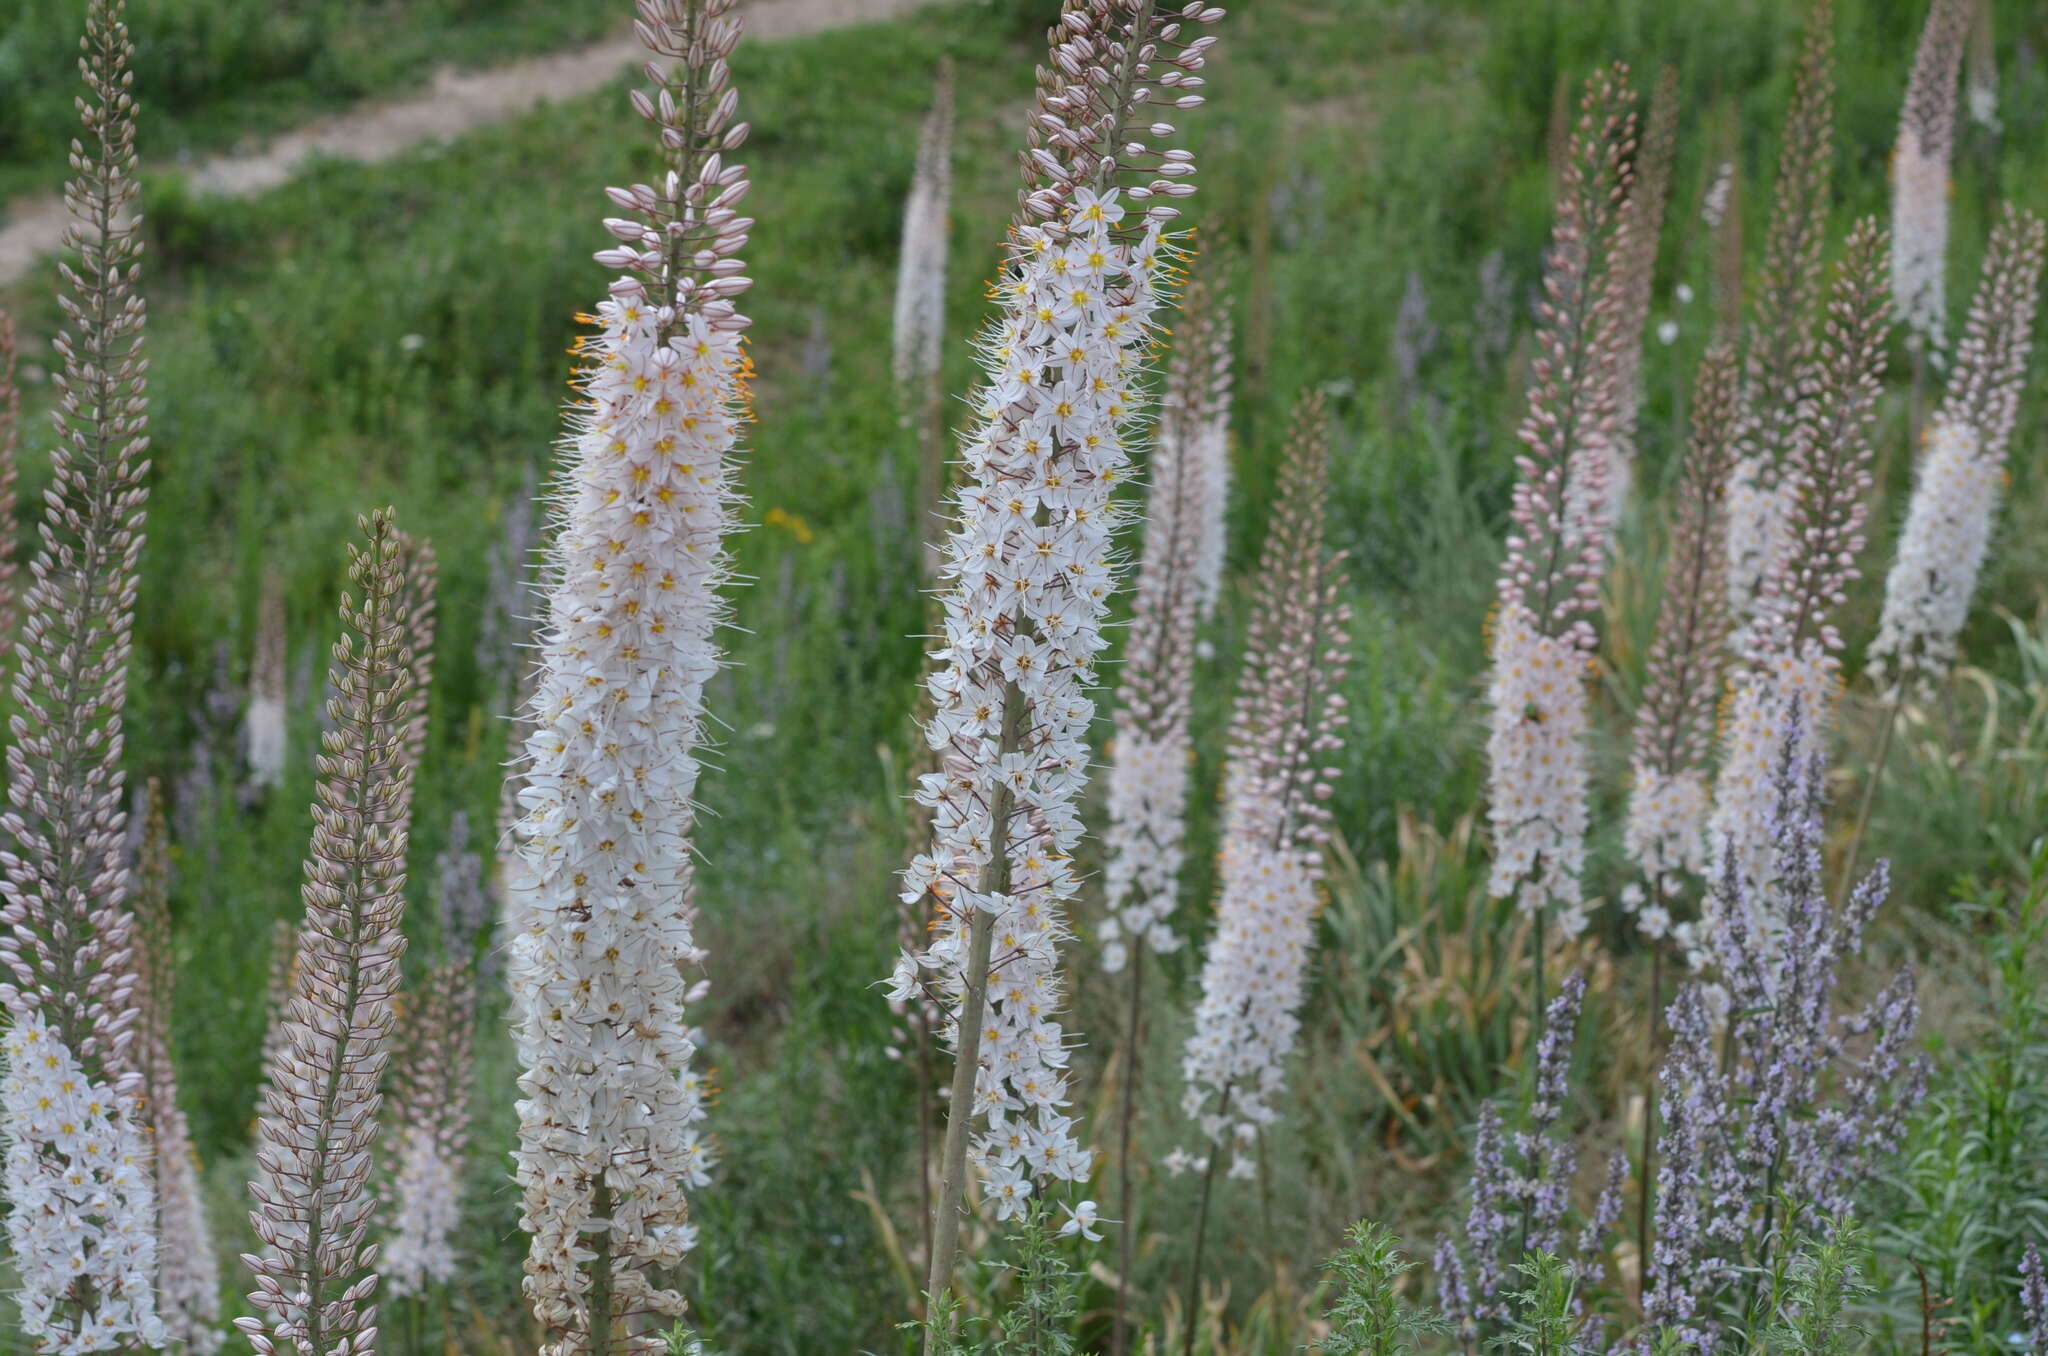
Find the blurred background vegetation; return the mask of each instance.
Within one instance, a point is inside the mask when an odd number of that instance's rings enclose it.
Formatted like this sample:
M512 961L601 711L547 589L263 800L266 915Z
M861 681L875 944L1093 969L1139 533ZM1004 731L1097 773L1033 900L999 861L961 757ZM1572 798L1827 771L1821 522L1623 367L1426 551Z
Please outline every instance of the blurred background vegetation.
M1646 358L1640 485L1610 585L1600 715L1624 732L1654 611L1663 538L1657 499L1684 433L1683 394L1721 306L1702 200L1725 161L1755 268L1802 7L1765 0L1252 0L1228 18L1194 133L1199 269L1229 274L1239 336L1232 577L1200 679L1198 805L1213 798L1230 679L1285 410L1305 387L1326 392L1338 427L1332 535L1350 554L1359 649L1349 688L1356 721L1334 807L1344 836L1267 1203L1250 1189L1223 1193L1227 1319L1212 1350L1281 1353L1307 1337L1316 1265L1352 1220L1371 1213L1426 1252L1463 1181L1462 1127L1520 1057L1528 978L1514 914L1485 900L1478 675L1549 209L1557 112L1596 63L1629 61L1638 90L1675 65L1685 111ZM603 187L654 173L653 141L615 86L374 167L324 160L278 191L232 203L187 192L178 157L249 144L317 112L419 85L439 63L479 64L617 31L624 0L132 0L146 189L155 471L130 706L129 769L174 789L179 1057L225 1254L239 1252L271 922L296 915L326 646L353 516L387 502L440 552L443 617L409 888L424 907L452 814L495 824L534 490L548 476L579 312L602 296ZM959 392L1013 192L1016 147L1051 0L968 0L899 20L741 48L734 65L751 136L756 398L731 664L711 694L722 745L701 792L699 899L713 985L703 1013L723 1165L696 1203L703 1241L685 1285L715 1349L737 1353L895 1352L910 1302L881 1222L915 1238L913 1086L875 988L896 948L891 874L907 852L904 763L922 620L910 495L916 457L887 376L896 240L920 120L942 56L959 70L948 384ZM1908 1261L2010 1272L2004 1244L2048 1218L2039 1154L1991 1182L1959 1138L1994 1120L2011 1136L2048 1133L2039 935L2012 924L2048 800L2048 501L2039 356L2018 431L2005 520L1952 688L1911 719L1871 836L1900 885L1876 951L1922 957L1931 1043L1945 1051L1937 1101L1890 1190L1916 1202L1879 1241L1884 1303L1918 1323ZM390 1352L530 1352L519 1300L510 1045L495 1010L486 1017L460 1281L384 1312ZM1998 201L2048 210L2048 11L2029 0L1996 0L1999 129L1969 123L1955 163L1950 297L1965 299ZM0 9L0 197L61 181L84 0L9 0ZM1887 160L1923 3L1839 0L1837 222L1888 209ZM1639 1111L1642 970L1632 934L1607 910L1585 944L1600 1057L1586 1056L1588 1134L1614 1143ZM261 592L274 575L286 601L294 763L275 794L248 791L237 742ZM1160 1153L1181 1141L1176 1070L1199 950L1166 962L1142 1135ZM1162 1174L1142 1195L1138 1285L1164 1297L1186 1262L1190 1192ZM1071 967L1089 1124L1114 1029L1081 909ZM1886 473L1866 570L1881 580L1910 467L1900 361L1882 413ZM48 403L54 264L0 297L20 319L29 405ZM1851 688L1839 777L1853 786L1870 744L1868 688ZM48 424L26 421L23 543L47 472ZM1208 865L1197 853L1179 925L1207 929ZM1879 588L1867 578L1845 627L1855 652L1874 626ZM1596 845L1594 890L1619 887L1618 828ZM1603 755L1603 798L1618 808L1625 754L1619 733ZM434 953L433 910L415 908L414 961ZM1268 1271L1261 1220L1281 1221L1284 1268ZM1987 1031L2019 1053L1973 1074ZM1968 1209L1971 1191L2002 1201L1993 1225ZM1975 1326L1996 1341L1997 1304Z

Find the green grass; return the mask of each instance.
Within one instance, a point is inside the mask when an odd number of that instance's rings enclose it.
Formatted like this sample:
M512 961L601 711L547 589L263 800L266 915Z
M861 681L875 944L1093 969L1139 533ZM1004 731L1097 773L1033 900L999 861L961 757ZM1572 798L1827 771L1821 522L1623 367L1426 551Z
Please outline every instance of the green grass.
M132 688L129 771L178 783L179 1055L226 1252L238 1251L270 921L296 914L319 686L345 541L357 513L386 502L440 550L443 622L411 892L421 906L450 813L493 824L504 741L505 655L478 651L492 554L558 433L576 313L601 297L602 186L650 176L655 156L619 87L375 167L318 163L287 188L244 203L195 199L171 177L149 183L153 494ZM902 763L921 624L908 496L914 458L888 389L888 319L898 219L931 70L950 53L962 91L949 325L961 337L976 323L1013 189L1014 152L1038 46L1031 17L978 4L740 52L734 67L752 137L751 343L761 377L744 478L754 522L778 508L805 528L756 527L741 538L731 667L712 688L722 743L702 790L700 893L713 989L704 1014L724 1165L697 1204L704 1240L686 1284L715 1349L738 1354L896 1351L905 1302L861 1193L871 1182L901 1235L914 1236L912 1079L883 1053L891 1021L874 988L895 950L891 875L904 854ZM1511 476L1521 359L1488 346L1476 314L1482 259L1499 252L1521 336L1549 217L1546 128L1557 84L1610 57L1679 65L1688 104L1653 321L1678 320L1679 342L1647 353L1642 482L1663 483L1683 426L1678 393L1707 338L1709 256L1698 201L1723 144L1736 147L1747 238L1759 241L1797 17L1764 0L1693 7L1628 0L1473 3L1258 0L1225 22L1208 108L1193 117L1202 267L1230 272L1241 340L1232 577L1197 693L1200 805L1214 795L1231 674L1285 412L1304 387L1329 393L1339 449L1331 530L1350 555L1360 641L1349 692L1357 715L1334 808L1351 854L1367 866L1394 858L1401 809L1445 831L1478 795L1481 635ZM145 156L209 143L463 59L539 47L605 27L622 5L248 6L163 2L135 7ZM1295 1343L1315 1264L1361 1213L1403 1224L1412 1252L1427 1251L1462 1173L1455 1144L1410 1137L1361 1070L1363 1008L1349 952L1324 962L1271 1156L1293 1291L1266 1272L1257 1192L1227 1192L1216 1279L1264 1352ZM386 1314L388 1352L532 1350L520 1313L509 1042L493 1018L480 1072L464 1276L451 1292ZM1884 165L1920 7L1843 0L1838 225L1886 206ZM2048 208L2048 74L2007 60L2002 145L1973 128L1957 161L1952 296L1965 296L1998 194ZM0 185L46 180L61 138L68 3L15 20L0 53ZM292 778L267 801L241 795L233 729L264 575L285 587L294 696ZM1969 656L2010 686L2029 676L1992 602L2030 619L2043 611L2048 482L2022 453ZM2037 823L1965 773L1945 805L1966 826L1981 802L2020 852L1983 853L1922 833L1898 866L1908 900L1938 907L1965 855L1988 889L2022 878ZM1627 523L1603 721L1620 730L1639 675L1661 534L1649 509ZM1148 1059L1147 1146L1180 1143L1175 1067L1198 951L1168 964ZM1192 1202L1162 1174L1143 1192L1138 1284L1163 1297L1185 1264ZM1421 367L1422 418L1398 419L1390 324L1411 270L1425 285L1438 340ZM1085 943L1075 948L1075 1030L1111 1033L1110 1002ZM47 368L55 317L44 277L15 291L30 362ZM1597 999L1615 1030L1636 983L1629 943L1619 929ZM2001 41L2048 49L2048 17L2001 0ZM47 425L29 421L27 504L46 479ZM1203 930L1209 869L1198 851L1183 926ZM1905 486L1898 458L1871 558L1876 571ZM2015 447L2039 448L2045 406L2031 399ZM1112 1042L1100 1035L1078 1057L1085 1081L1100 1073ZM1619 884L1617 844L1601 841L1595 883ZM1893 384L1883 436L1902 442L1904 397ZM1103 1332L1099 1281L1082 1296L1091 1341ZM964 391L972 369L955 341L947 380ZM1469 1090L1501 1085L1495 1068L1464 1068Z
M142 153L153 162L232 147L322 111L420 83L437 67L480 65L592 39L623 26L626 9L598 0L151 0L131 0L127 18L137 46L134 91L150 129ZM76 130L77 42L89 0L16 0L0 16L0 204L15 194L59 187L66 171L66 150Z

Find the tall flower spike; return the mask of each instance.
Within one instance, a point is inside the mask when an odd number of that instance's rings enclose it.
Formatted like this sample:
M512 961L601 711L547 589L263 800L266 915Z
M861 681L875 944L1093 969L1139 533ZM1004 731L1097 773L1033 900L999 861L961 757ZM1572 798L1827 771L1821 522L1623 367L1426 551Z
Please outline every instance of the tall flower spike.
M0 660L4 660L14 647L19 616L13 526L18 505L17 487L20 439L20 397L16 373L17 351L13 316L0 310Z
M401 584L400 535L386 509L360 520L367 543L349 546L349 576L360 599L344 592L340 608L344 629L332 652L328 713L334 727L325 733L302 898L305 906L292 999L283 1026L277 1073L258 1126L251 1222L263 1252L243 1255L258 1285L248 1298L267 1317L234 1320L260 1356L278 1352L361 1356L376 1348L374 1245L366 1243L374 1201L366 1181L379 1125L378 1084L385 1065L403 949L405 792L415 770L403 754L411 667L398 600Z
M1260 568L1229 737L1217 925L1203 960L1202 993L1183 1057L1184 1108L1221 1153L1226 1145L1240 1146L1232 1176L1250 1171L1240 1147L1278 1116L1272 1102L1284 1088L1285 1065L1299 1027L1298 1009L1304 997L1329 815L1324 805L1337 772L1326 763L1342 746L1347 715L1340 690L1348 664L1350 608L1342 601L1342 562L1324 542L1330 443L1322 397L1308 394L1297 407Z
M1118 694L1105 838L1107 915L1100 930L1105 971L1122 971L1131 945L1162 953L1178 948L1179 938L1166 923L1174 909L1183 859L1189 785L1191 692L1204 557L1213 533L1222 445L1212 434L1227 396L1229 330L1215 289L1198 280L1187 289L1151 461L1146 528Z
M1495 896L1515 895L1532 912L1556 901L1564 905L1567 931L1583 926L1580 881L1587 821L1588 760L1585 679L1596 639L1593 624L1609 541L1603 527L1615 419L1614 362L1616 290L1602 281L1617 248L1617 203L1626 182L1623 166L1634 142L1623 68L1616 67L1588 78L1570 158L1560 186L1550 268L1546 271L1529 408L1517 434L1527 449L1518 459L1508 549L1498 581L1490 682L1489 815L1495 835L1491 890Z
M1769 863L1770 768L1795 697L1806 713L1803 739L1816 741L1825 728L1838 678L1843 641L1832 619L1858 569L1871 480L1872 430L1884 367L1888 315L1884 279L1885 233L1869 218L1853 228L1834 284L1824 339L1808 380L1813 394L1810 420L1802 424L1785 483L1792 494L1787 550L1765 575L1736 675L1731 713L1725 725L1709 833L1714 862L1731 851L1746 882L1756 883Z
M254 1113L259 1120L268 1102L271 1088L277 1086L285 1044L285 1023L289 1019L292 995L296 985L299 959L299 939L297 922L289 919L274 920L271 933L269 965L265 993L266 1023L260 1046L259 1063L259 1084Z
M903 420L915 425L919 454L917 507L921 524L939 510L944 486L945 422L942 373L954 108L952 65L949 57L939 67L932 105L923 123L910 192L904 208L894 309L892 370ZM935 574L939 561L936 551L927 547L927 575Z
M978 344L985 371L941 572L946 644L928 684L934 713L925 733L941 769L920 779L918 799L936 812L933 850L914 858L903 885L912 901L936 891L949 909L925 955L900 960L893 992L908 994L928 970L952 1011L956 1054L928 1290L936 1296L950 1290L971 1122L985 1114L989 1129L976 1150L1004 1219L1020 1210L1033 1178L1084 1179L1093 1167L1068 1118L1057 948L1067 933L1063 910L1077 889L1070 856L1082 833L1074 802L1087 781L1094 664L1115 579L1113 487L1124 478L1158 311L1171 303L1165 223L1178 214L1171 202L1194 193L1192 154L1175 146L1168 110L1196 108L1210 36L1194 36L1223 13L1196 0L1172 14L1146 0L1069 0L1050 35L1051 65L1042 68L1023 161L1024 184L997 293L1003 307ZM1020 1142L1023 1119L1031 1122L1028 1160Z
M1950 378L1948 394L1935 418L1929 450L1918 460L1915 485L1886 586L1883 614L1869 657L1886 686L1908 680L1924 692L1948 673L1987 550L2006 469L2006 451L2017 416L2019 392L2029 358L2043 257L2043 222L2009 205L1993 235Z
M1679 107L1676 68L1665 67L1654 86L1643 140L1635 158L1631 185L1620 214L1615 255L1607 282L1614 292L1612 321L1615 331L1610 350L1613 367L1614 430L1611 441L1606 493L1600 514L1610 534L1624 509L1632 478L1638 410L1642 400L1641 371L1644 332L1648 321L1675 148Z
M396 534L402 579L394 604L405 636L411 678L403 712L403 760L417 768L425 750L436 628L437 559L430 541L401 531Z
M1909 327L1911 341L1938 354L1945 348L1947 315L1945 279L1948 232L1949 173L1954 149L1958 78L1971 23L1973 0L1933 0L1916 49L1905 95L1893 157L1892 288L1895 318Z
M1808 19L1767 227L1763 267L1749 320L1742 390L1743 443L1729 491L1728 602L1739 629L1753 609L1763 577L1785 550L1791 492L1786 483L1787 468L1805 411L1803 383L1812 365L1827 227L1832 206L1833 108L1833 0L1816 0Z
M135 172L134 105L127 89L132 48L120 0L92 0L79 64L88 92L78 103L86 138L72 144L66 245L78 258L61 266L68 328L55 342L65 367L56 380L54 477L30 570L7 759L7 809L0 826L13 851L1 855L0 998L12 1019L9 1091L0 1101L7 1144L8 1230L18 1275L21 1330L45 1350L92 1351L162 1340L154 1305L155 1207L146 1124L132 1048L137 1015L124 843L123 711L146 496L146 396ZM35 1112L42 1091L53 1089L90 1110L76 1123Z
M1994 0L1972 0L1974 15L1970 26L1965 75L1966 105L1971 119L1995 135L2002 130L1998 113L1998 75L1994 28Z
M1632 777L1624 842L1629 858L1643 872L1651 892L1638 917L1645 934L1662 938L1671 924L1667 901L1688 876L1703 877L1707 869L1705 830L1710 799L1709 750L1729 623L1725 595L1726 493L1734 455L1738 406L1736 357L1732 348L1719 343L1704 355L1695 387L1692 436L1681 469L1671 517L1669 554L1643 695L1634 719Z
M391 1234L380 1259L392 1295L405 1296L453 1278L457 1261L452 1239L459 1219L461 1183L467 1145L475 1012L475 973L472 953L452 950L424 974L399 1024L390 1121L396 1142L390 1152Z
M587 360L545 577L548 602L523 778L508 914L519 921L509 966L523 1097L516 1164L530 1244L525 1289L554 1354L658 1349L658 1337L616 1335L640 1316L679 1317L685 1300L657 1278L676 1269L695 1240L684 1190L707 1183L701 1088L689 1069L697 1044L684 1015L700 953L691 932L692 835L706 684L720 662L714 634L727 612L719 591L732 573L724 539L736 526L738 449L749 375L734 298L750 285L738 256L753 223L735 210L749 188L743 167L724 160L745 138L727 60L741 36L733 0L638 0L635 32L670 64L648 63L656 93L633 92L634 107L658 127L669 167L660 184L607 190L627 216L605 222L620 244L594 256L603 267L621 269L582 349Z
M159 1239L158 1305L167 1337L198 1356L206 1356L221 1347L218 1265L199 1180L199 1165L187 1118L179 1105L171 1042L170 1019L175 974L168 907L170 847L161 786L153 779L148 783L135 885L137 994L141 1015L136 1050L155 1148Z
M256 642L251 667L248 702L243 721L245 754L252 786L262 791L276 788L283 780L287 756L286 634L282 581L273 571L264 576L259 603Z

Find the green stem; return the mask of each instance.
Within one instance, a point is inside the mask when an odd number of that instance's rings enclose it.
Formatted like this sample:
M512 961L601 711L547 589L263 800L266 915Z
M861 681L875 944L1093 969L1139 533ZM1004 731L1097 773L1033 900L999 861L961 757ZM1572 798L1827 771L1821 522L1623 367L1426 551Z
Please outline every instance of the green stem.
M604 1226L592 1236L591 1285L589 1295L588 1322L591 1356L608 1356L612 1349L614 1310L612 1255L612 1199L609 1185L601 1175L592 1194L591 1218Z
M1127 1349L1128 1296L1134 1249L1134 1232L1132 1222L1133 1187L1130 1170L1138 1066L1142 1045L1142 1005L1143 973L1147 948L1140 937L1132 953L1128 1016L1126 1024L1126 1053L1121 1094L1118 1171L1119 1193L1118 1218L1119 1240L1119 1273L1115 1295L1111 1356L1125 1356Z
M1225 1145L1219 1142L1211 1145L1199 1203L1193 1257L1188 1279L1182 1356L1192 1356L1196 1332L1200 1299L1199 1287L1206 1242L1206 1234L1214 1183ZM1226 1084L1219 1107L1219 1118L1227 1118L1233 1084Z
M963 976L962 1004L958 1017L958 1046L942 1157L940 1195L932 1220L933 1236L926 1302L934 1308L940 1297L950 1291L958 1247L958 1235L967 1166L966 1158L993 941L994 914L974 906L969 923L970 958ZM990 891L997 895L1009 888L1008 822L1011 810L1009 793L999 785L992 797ZM1023 695L1015 684L1007 684L1000 749L1005 753L1018 748L1025 714ZM936 1356L939 1335L935 1327L926 1326L925 1356Z

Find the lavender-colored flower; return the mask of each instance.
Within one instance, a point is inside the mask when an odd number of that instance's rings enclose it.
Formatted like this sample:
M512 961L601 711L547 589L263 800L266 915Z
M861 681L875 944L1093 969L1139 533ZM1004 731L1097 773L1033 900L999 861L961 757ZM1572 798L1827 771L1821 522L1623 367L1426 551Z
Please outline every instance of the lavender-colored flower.
M2021 1303L2031 1349L2034 1353L2048 1353L2048 1269L2035 1242L2028 1241L2019 1267Z
M1681 991L1668 1013L1673 1041L1661 1074L1666 1123L1658 1148L1657 1244L1646 1314L1652 1333L1677 1336L1684 1345L1712 1351L1719 1340L1714 1303L1745 1268L1764 1265L1779 1240L1777 1201L1787 1193L1825 1215L1849 1212L1857 1190L1903 1137L1906 1113L1924 1091L1925 1065L1908 1054L1918 1013L1911 967L1900 971L1867 1006L1849 1013L1835 1010L1840 968L1855 952L1888 887L1882 866L1865 879L1838 910L1829 904L1822 871L1824 765L1809 748L1804 711L1796 702L1785 712L1771 775L1770 860L1761 884L1751 883L1728 848L1713 887L1710 910L1717 918L1711 957L1718 991L1692 984ZM1727 1025L1717 1049L1708 997Z
M1506 1131L1499 1108L1492 1101L1482 1106L1472 1141L1470 1203L1465 1219L1463 1250L1439 1248L1437 1266L1444 1312L1469 1330L1511 1317L1506 1286L1520 1264L1538 1252L1565 1253L1564 1227L1577 1160L1576 1141L1560 1128L1567 1098L1575 1032L1585 992L1584 974L1574 970L1545 1009L1543 1031L1536 1048L1532 1095L1522 1126ZM1610 1185L1583 1224L1579 1239L1599 1249L1620 1209L1619 1185ZM1579 1274L1596 1274L1598 1267L1584 1257L1569 1261ZM1458 1279L1456 1290L1445 1279L1455 1271Z

